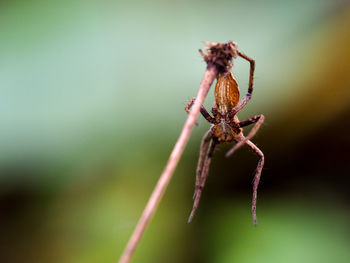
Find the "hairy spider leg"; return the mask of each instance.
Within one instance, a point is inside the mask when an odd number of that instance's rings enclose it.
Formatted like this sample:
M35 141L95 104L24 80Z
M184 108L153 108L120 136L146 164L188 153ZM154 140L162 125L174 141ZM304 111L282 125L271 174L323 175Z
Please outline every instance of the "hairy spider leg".
M201 105L200 111L204 118L209 122L214 124L215 123L215 119L211 116L210 115L203 105ZM192 98L188 103L185 108L185 110L188 114L190 113L190 109L193 105L195 101L196 98ZM195 124L198 125L198 123Z
M226 153L226 157L228 157L231 155L239 148L243 145L255 135L264 121L264 115L260 114L252 117L246 120L239 123L239 127L242 127L255 123L254 127L252 128L246 137L243 137L243 139L239 141L235 144L233 148L232 148Z
M252 206L252 210L253 220L255 227L257 224L256 208L257 198L257 191L263 166L264 166L264 155L262 151L254 144L250 141L249 140L245 142L260 158L255 173L253 185L253 191Z
M240 128L241 126L241 128L257 122L262 115L263 114L258 114L260 115L256 115L246 120L242 121L241 120L238 124Z
M191 222L196 211L197 210L200 199L206 180L207 176L208 176L209 168L213 153L215 149L217 143L213 140L211 140L208 147L208 151L204 162L202 175L201 176L200 184L198 188L196 187L195 199L194 202L192 210L188 220L188 224L189 223Z
M209 142L212 138L212 135L211 128L203 137L201 144L199 158L196 171L196 180L194 194L193 198L194 200L196 196L197 188L200 186L201 176L203 168L204 161L206 156L207 148Z
M255 62L253 59L238 51L238 55L249 62L250 64L250 75L249 79L248 92L242 99L236 107L232 109L231 114L233 116L237 114L240 110L242 110L249 101L251 98L253 92L254 86L253 88L254 76L255 66Z
M249 80L248 93L251 94L252 94L253 90L254 72L255 68L255 61L251 58L244 54L238 51L238 55L246 60L250 63L250 76Z

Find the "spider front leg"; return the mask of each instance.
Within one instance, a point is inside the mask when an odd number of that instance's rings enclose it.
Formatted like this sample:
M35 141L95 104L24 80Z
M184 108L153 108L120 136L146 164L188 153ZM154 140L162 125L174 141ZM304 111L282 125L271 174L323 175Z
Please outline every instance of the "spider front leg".
M249 62L250 64L250 74L249 81L248 92L239 103L236 107L234 107L230 114L233 116L236 114L245 107L245 106L249 101L251 98L253 92L254 86L253 88L254 77L255 65L255 61L249 57L242 53L238 51L238 55Z
M234 147L229 150L226 154L226 157L229 157L231 155L239 148L243 145L254 136L264 121L264 115L260 114L261 115L257 115L246 120L238 123L239 127L243 127L251 124L256 123L249 133L248 134L248 135L234 145Z
M250 63L250 74L248 90L248 94L250 94L251 95L253 91L254 72L255 68L255 61L253 59L238 51L238 55L246 60Z
M211 140L208 147L208 151L204 162L203 169L200 179L200 183L198 187L196 186L195 198L192 210L188 220L188 224L189 223L191 222L196 211L197 210L200 199L206 180L207 176L208 176L209 168L212 157L214 151L216 146L216 142L212 140Z
M264 155L262 151L254 144L250 141L249 140L245 142L260 158L260 159L257 166L254 178L253 189L252 208L253 221L255 226L257 225L256 207L257 199L257 191L259 183L262 170L262 169L264 165Z
M211 128L203 137L200 149L200 153L196 171L196 178L195 189L193 199L197 198L196 197L197 188L201 187L200 186L201 176L203 168L204 161L206 156L207 148L207 146L209 142L212 137L212 133Z
M209 122L214 124L215 123L215 119L212 117L210 115L206 109L205 109L203 105L201 105L200 111L204 118ZM192 98L188 103L185 108L185 110L188 114L190 113L190 109L194 103L196 98Z

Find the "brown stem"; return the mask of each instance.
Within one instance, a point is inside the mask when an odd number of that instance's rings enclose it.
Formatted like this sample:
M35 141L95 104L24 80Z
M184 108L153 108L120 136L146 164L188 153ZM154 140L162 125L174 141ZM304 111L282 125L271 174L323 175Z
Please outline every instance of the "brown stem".
M130 262L132 256L140 240L144 231L156 209L162 197L178 163L190 136L192 130L200 110L200 108L203 103L212 84L216 77L218 72L215 66L211 66L209 65L205 73L202 81L194 104L187 119L180 135L167 162L166 166L157 183L144 210L130 239L118 263L126 263Z

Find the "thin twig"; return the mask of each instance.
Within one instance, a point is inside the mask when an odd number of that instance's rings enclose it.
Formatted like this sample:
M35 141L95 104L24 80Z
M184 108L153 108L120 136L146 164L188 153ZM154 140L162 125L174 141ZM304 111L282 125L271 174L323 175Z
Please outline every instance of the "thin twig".
M130 262L132 256L140 240L144 231L156 209L162 197L179 161L190 136L192 130L200 110L200 108L204 101L213 82L220 71L225 71L232 66L232 57L236 57L236 44L233 42L229 42L224 44L218 43L219 44L208 43L207 46L209 46L208 55L201 52L201 53L208 65L202 81L193 106L177 141L169 158L165 168L158 181L143 212L131 237L118 263L126 263ZM227 53L227 50L231 50L232 51Z
M204 77L197 95L196 100L187 119L180 135L173 149L166 166L155 187L152 194L134 231L120 260L119 263L128 263L149 221L154 213L159 202L171 178L186 145L191 133L193 127L196 121L200 109L211 86L217 75L217 71L215 67L209 67L206 71Z

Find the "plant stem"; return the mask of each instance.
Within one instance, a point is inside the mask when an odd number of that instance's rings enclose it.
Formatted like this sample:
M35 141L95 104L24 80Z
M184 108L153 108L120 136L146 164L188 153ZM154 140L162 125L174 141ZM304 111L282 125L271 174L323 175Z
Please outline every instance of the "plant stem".
M213 82L217 76L218 72L215 66L208 66L205 73L198 92L193 106L182 130L169 158L165 168L158 181L141 216L133 233L118 263L126 263L130 262L132 256L153 214L154 214L172 176L186 146L200 110L200 108L204 101Z

